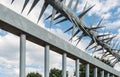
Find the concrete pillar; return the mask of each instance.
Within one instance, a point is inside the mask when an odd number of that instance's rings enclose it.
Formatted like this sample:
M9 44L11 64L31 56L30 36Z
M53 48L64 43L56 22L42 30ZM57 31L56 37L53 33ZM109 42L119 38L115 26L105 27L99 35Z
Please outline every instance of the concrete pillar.
M104 71L102 69L101 73L101 77L104 77Z
M111 74L107 73L107 77L110 77L110 75Z
M75 71L76 77L79 77L79 59L77 59L76 62L76 73Z
M89 64L86 64L85 76L86 77L90 77L89 74L90 76L89 72L89 68L90 68Z
M19 77L26 77L26 68L25 70L26 66L26 35L22 34L20 36L20 64Z
M112 77L115 77L113 74Z
M98 70L96 66L94 69L94 77L97 77L97 72Z
M62 58L62 77L66 77L66 62L67 54L65 53L63 53Z
M47 45L45 46L45 50L44 63L44 77L49 77L49 45Z

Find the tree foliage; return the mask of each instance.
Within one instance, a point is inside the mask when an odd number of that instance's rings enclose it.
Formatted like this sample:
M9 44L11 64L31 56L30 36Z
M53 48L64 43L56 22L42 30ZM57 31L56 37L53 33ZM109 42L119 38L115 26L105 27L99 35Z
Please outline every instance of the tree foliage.
M50 70L50 75L49 73L50 76L48 77L62 77L62 70L54 68ZM66 76L67 77L68 77L68 71Z
M32 73L28 73L27 77L42 77L42 75L38 73L30 72Z
M62 77L62 70L55 68L54 68L50 70L49 77ZM83 64L80 64L80 70L79 68L80 77L85 77L85 66L87 65ZM42 77L42 75L38 73L30 72L32 73L28 73L27 77ZM109 60L101 59L97 57L94 57L97 59L103 62L112 67L111 65ZM90 67L90 77L93 77L94 71L94 67ZM100 76L101 74L101 70L98 70L98 77L102 77ZM67 73L66 77L68 77L68 70ZM105 75L106 77L106 74Z

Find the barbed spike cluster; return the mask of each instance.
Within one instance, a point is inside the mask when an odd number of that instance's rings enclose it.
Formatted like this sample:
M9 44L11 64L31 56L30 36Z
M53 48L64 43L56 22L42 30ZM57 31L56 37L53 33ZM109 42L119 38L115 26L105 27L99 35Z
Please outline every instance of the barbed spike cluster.
M44 4L43 4L41 12L39 16L38 21L38 23L41 18L43 14L48 6L49 5L51 5L53 7L52 14L48 16L45 20L49 19L50 18L51 18L50 22L50 26L52 26L53 22L53 21L58 20L60 20L60 21L59 21L54 24L58 24L66 21L69 20L73 25L64 32L68 32L68 31L72 30L72 37L69 39L71 40L78 35L77 42L78 40L77 45L80 42L83 37L87 36L91 38L91 40L87 47L85 48L90 50L93 49L94 49L94 52L98 51L102 51L102 58L104 58L110 56L110 60L112 63L112 65L114 65L119 62L120 62L120 48L118 49L119 46L118 39L116 43L118 44L111 46L113 39L118 35L113 35L109 33L106 34L104 30L103 34L99 34L98 31L100 29L104 27L100 25L102 24L103 18L100 20L96 26L93 26L93 22L94 23L93 21L90 26L87 26L84 20L84 18L85 14L89 12L95 5L91 6L90 8L86 9L87 5L87 1L83 9L82 13L81 13L78 15L76 15L78 5L79 1L80 0L74 0L76 1L74 6L72 10L72 5L74 1L72 0L70 0L67 6L65 4L66 0L45 0ZM31 7L30 8L29 12L27 13L29 14L37 4L40 0L34 0ZM25 0L23 7L21 12L23 12L26 6L30 0ZM12 0L11 3L12 4L15 0ZM60 19L63 17L65 17L61 20ZM92 48L91 46L94 44L94 45Z

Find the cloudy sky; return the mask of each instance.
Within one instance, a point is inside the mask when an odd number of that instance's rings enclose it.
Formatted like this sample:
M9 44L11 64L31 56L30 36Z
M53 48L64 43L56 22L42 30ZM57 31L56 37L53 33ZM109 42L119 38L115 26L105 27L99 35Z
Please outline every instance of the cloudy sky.
M111 32L114 34L118 34L118 38L119 38L120 28L120 0L87 0L88 6L89 7L95 4L95 7L85 16L85 20L88 25L90 25L92 21L93 16L95 17L94 21L95 25L100 19L104 17L104 21L101 25L106 26L106 30ZM0 30L0 77L18 77L19 73L19 37L16 36L12 34L2 30ZM44 48L35 44L34 44L31 42L27 41L27 45L26 68L26 74L29 72L38 72L42 74L43 74L44 68ZM13 4L11 6L11 0L0 0L0 3L4 5L18 13L23 16L27 18L33 22L36 23L42 6L44 2L44 0L40 0L40 1L34 9L28 16L27 14L28 10L30 7L33 1L34 0L30 0L29 4L27 6L22 14L21 14L21 10L24 2L24 0L15 0ZM72 25L68 22L57 25L53 25L52 29L50 31L49 26L49 20L45 21L43 20L51 13L52 9L51 11L52 8L49 6L47 10L46 10L39 23L38 22L38 26L40 26L59 36L61 38L67 41L68 41L71 35L70 33L66 33L65 35L64 31L68 28L67 27L62 25ZM62 58L61 55L58 54L52 51L50 51L50 68L54 68L55 67L61 69L61 62ZM67 69L70 73L70 77L73 75L73 71L75 70L74 65L75 67L75 62L72 60L68 58L67 61ZM83 39L79 44L77 47L84 51L87 43L88 39ZM80 0L79 5L77 9L77 14L78 14L82 11L84 6L86 2L86 0ZM120 66L118 63L114 68L119 71L120 71ZM67 0L66 4L68 4L69 0ZM73 7L74 5L76 0L74 0ZM52 58L53 55L56 58ZM88 51L87 53L89 53Z

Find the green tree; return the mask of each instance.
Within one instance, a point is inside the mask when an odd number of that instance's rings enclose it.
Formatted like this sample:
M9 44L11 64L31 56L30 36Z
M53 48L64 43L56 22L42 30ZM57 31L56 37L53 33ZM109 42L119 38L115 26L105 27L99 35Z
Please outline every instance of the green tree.
M50 75L49 73L50 76L48 77L62 77L62 70L54 68L50 70ZM67 77L68 77L68 71L66 76Z
M42 75L38 73L30 72L32 73L28 73L27 76L28 77L42 77Z

